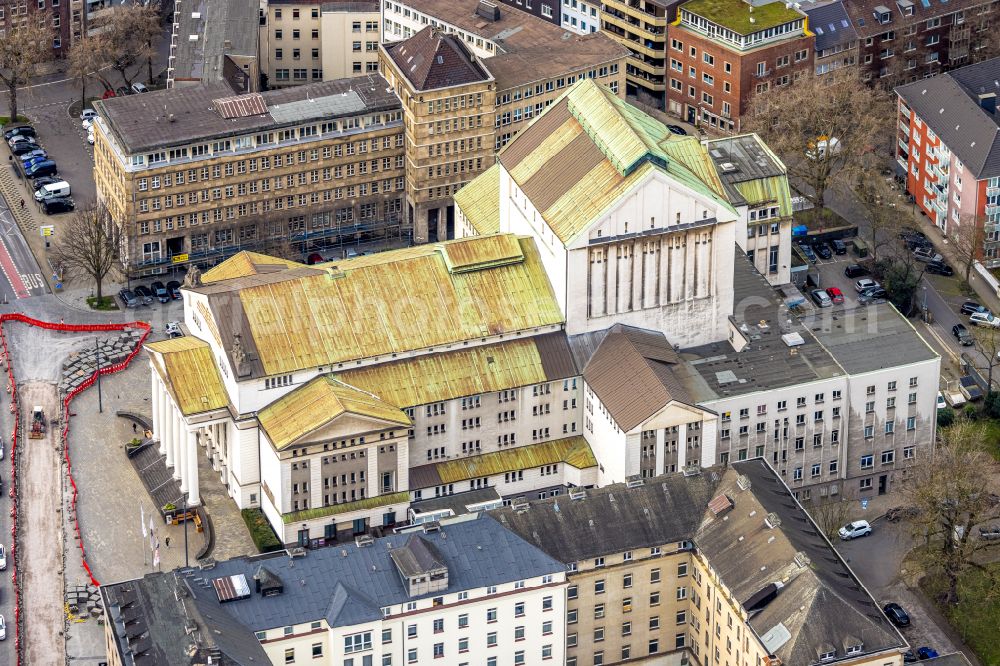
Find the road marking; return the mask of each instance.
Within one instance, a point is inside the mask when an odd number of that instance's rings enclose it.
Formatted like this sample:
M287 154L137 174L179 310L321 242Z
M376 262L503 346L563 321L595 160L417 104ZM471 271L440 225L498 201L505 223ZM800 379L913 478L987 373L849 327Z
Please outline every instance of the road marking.
M952 359L955 363L960 365L961 361L959 355L952 350L949 344L946 343L934 329L932 325L925 323L924 327L935 339L942 346L945 351Z
M0 238L0 267L5 275L13 290L17 299L26 298L30 295L21 279L21 277L8 251L5 243Z

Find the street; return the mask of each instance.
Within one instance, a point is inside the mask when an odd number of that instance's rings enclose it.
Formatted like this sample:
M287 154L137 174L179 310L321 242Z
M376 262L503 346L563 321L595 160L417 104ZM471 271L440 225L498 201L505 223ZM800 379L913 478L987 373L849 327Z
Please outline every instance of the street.
M0 266L5 277L0 282L0 298L4 302L11 302L16 299L44 294L48 292L45 280L34 256L14 218L6 199L0 197Z

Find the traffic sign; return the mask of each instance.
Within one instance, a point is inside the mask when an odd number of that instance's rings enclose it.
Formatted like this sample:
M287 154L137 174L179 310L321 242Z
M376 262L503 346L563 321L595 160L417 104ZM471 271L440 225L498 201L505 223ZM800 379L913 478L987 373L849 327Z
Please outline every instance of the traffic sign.
M43 225L40 227L41 237L49 237L54 236L54 225Z
M863 510L866 510L868 506L869 500L866 498L862 499L861 500L861 505Z

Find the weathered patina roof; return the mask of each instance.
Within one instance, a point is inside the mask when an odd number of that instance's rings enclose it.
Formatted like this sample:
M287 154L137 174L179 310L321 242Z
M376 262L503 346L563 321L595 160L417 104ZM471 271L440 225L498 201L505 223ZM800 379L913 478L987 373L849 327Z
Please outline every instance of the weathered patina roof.
M500 162L564 244L569 244L600 215L651 173L658 171L679 184L735 213L729 203L707 152L695 138L676 137L665 126L588 78L577 83L552 104L499 153ZM473 182L470 186L488 189Z
M296 262L249 251L241 251L220 264L208 270L201 277L202 284L208 284L224 280L274 272L293 267L300 267L304 265Z
M397 504L404 505L409 504L409 492L403 491L394 493L369 497L351 502L335 504L329 506L313 508L296 512L282 514L282 523L291 524L331 516Z
M375 396L327 375L315 378L271 403L258 412L258 419L272 444L277 450L281 450L340 416L349 413L387 422L410 426L410 420L402 411Z
M402 408L433 403L466 396L498 391L566 378L577 374L564 333L553 333L545 335L418 357L344 371L336 375L348 384L375 393L386 402Z
M147 344L146 348L151 354L154 366L166 385L177 406L184 415L188 416L226 407L229 403L227 393L221 379L208 343L193 336L186 336Z
M191 290L207 296L221 346L231 354L235 335L239 335L251 377L289 373L303 368L328 367L336 372L344 362L407 352L563 323L563 317L532 238L494 235L402 249L311 267L295 267L277 272L225 280Z
M495 164L457 192L453 197L457 207L461 209L469 222L479 235L484 235L496 233L500 231L499 206L499 166Z
M410 469L410 487L416 489L501 474L506 472L530 469L557 463L564 463L581 470L596 466L597 462L588 443L582 435L507 449L490 453L415 467Z

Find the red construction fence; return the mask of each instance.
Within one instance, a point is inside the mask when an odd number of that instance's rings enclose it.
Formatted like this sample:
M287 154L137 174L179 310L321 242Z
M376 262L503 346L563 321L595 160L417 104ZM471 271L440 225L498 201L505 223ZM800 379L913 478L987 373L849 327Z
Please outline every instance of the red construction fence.
M76 389L66 395L63 402L64 426L61 434L68 477L72 490L70 514L81 552L82 564L93 585L98 586L98 582L91 572L77 518L76 511L78 490L73 475L68 441L70 404L79 393L93 385L98 376L117 372L127 367L139 352L151 329L149 323L138 321L123 323L77 325L42 321L17 313L0 314L0 343L2 350L0 357L0 370L6 368L14 424L10 439L11 476L9 493L13 503L11 513L12 524L11 528L12 542L6 555L11 565L11 578L14 589L15 608L14 613L16 663L21 664L21 592L19 584L16 558L18 521L17 469L16 460L20 429L20 409L14 371L3 326L9 322L16 322L43 329L67 332L96 332L123 331L135 329L141 330L142 334L135 347L124 361L102 367Z

